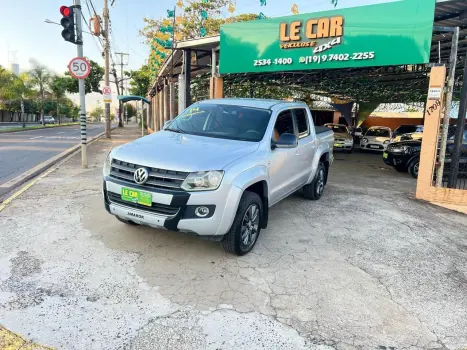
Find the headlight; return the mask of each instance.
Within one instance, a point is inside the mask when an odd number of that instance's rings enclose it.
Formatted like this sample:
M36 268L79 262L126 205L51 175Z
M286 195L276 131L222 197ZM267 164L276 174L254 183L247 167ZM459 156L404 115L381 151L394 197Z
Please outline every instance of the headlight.
M224 172L222 171L202 171L189 174L181 186L183 190L190 191L195 191L216 190L220 185L223 178Z
M409 154L413 151L412 150L410 146L402 146L398 147L393 147L391 150L391 152L396 153L404 153Z
M390 142L390 140L386 140L385 139L384 144L389 144Z
M368 139L367 138L363 138L362 141L364 143L368 143Z
M111 171L112 158L111 153L110 151L104 163L103 171L103 175L105 176L109 176Z

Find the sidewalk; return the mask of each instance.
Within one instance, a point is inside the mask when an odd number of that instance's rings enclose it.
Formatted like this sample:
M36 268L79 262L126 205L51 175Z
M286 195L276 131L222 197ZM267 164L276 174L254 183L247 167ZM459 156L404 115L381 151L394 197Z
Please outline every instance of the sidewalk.
M102 195L102 166L110 149L139 137L140 128L126 125L113 131L111 140L101 139L88 148L89 169L82 169L80 153L39 181L0 213L0 325L33 343L60 349L119 349L142 350L165 349L343 349L458 349L467 347L467 300L466 296L467 277L467 218L463 215L410 199L388 188L364 187L349 188L345 162L336 165L325 194L319 202L307 201L295 194L272 208L268 228L262 232L253 251L242 258L225 253L217 243L178 233L122 224L104 210Z

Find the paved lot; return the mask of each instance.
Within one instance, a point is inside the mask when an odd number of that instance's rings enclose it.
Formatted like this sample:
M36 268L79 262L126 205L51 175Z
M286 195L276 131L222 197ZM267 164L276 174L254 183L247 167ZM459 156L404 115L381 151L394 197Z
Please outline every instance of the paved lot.
M5 327L43 345L67 349L379 349L399 348L411 349L458 349L467 347L467 255L466 216L410 199L416 183L406 174L399 174L383 165L380 156L363 154L338 155L324 197L318 202L305 201L299 193L273 207L269 228L263 231L253 252L241 258L224 253L219 244L180 234L122 224L106 213L101 200L101 166L109 149L129 137L119 130L112 144L103 139L90 147L90 169L80 169L79 155L34 186L0 213L0 323ZM32 216L24 208L33 208Z
M24 131L20 132L0 134L0 186L5 183L26 171L49 159L71 147L80 143L80 125L72 126ZM87 130L88 138L98 135L104 131L104 124L89 124ZM11 190L8 188L4 188L0 187L0 196Z

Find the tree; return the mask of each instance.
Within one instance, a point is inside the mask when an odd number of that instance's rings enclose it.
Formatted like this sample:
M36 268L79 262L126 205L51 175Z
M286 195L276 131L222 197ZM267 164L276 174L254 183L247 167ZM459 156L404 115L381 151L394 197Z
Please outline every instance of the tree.
M214 35L219 34L221 24L234 22L254 20L259 17L255 14L243 14L227 18L222 17L223 10L230 0L212 0L208 1L202 0L191 0L180 15L173 30L176 40L183 40L197 38L208 35ZM153 78L156 74L162 65L166 56L170 54L170 44L167 48L164 43L170 43L172 34L166 29L173 26L173 22L169 19L165 18L156 20L149 18L142 19L146 24L139 34L145 37L145 42L151 45L152 50L149 61L149 69Z
M23 108L26 113L29 113L25 110L31 106L30 102L26 107L25 103L25 99L31 95L32 91L26 86L27 76L24 74L18 76L6 70L0 66L0 107L5 110L9 111L11 114L10 119L13 118L14 113L20 114Z
M104 74L104 68L94 61L90 59L91 69L90 74L85 80L85 92L86 94L94 92L101 93L103 92L100 89L100 84L103 78ZM69 72L67 70L65 73L67 84L66 90L70 93L78 93L79 91L78 79L71 77Z
M125 103L125 108L127 121L135 115L135 110L134 106L128 103Z
M129 90L130 94L140 96L146 96L149 89L149 86L151 82L151 74L148 64L144 64L139 70L130 71L130 78L131 76L130 86Z
M56 116L58 119L59 124L61 123L60 108L60 100L62 100L65 95L65 92L68 85L68 80L66 77L54 76L51 81L50 86L50 88L54 94L56 98Z
M94 118L95 119L100 120L100 118L104 116L104 109L101 107L100 106L96 106L90 114L90 116Z
M41 64L37 61L32 58L30 62L33 68L28 72L29 82L31 86L39 89L40 104L40 110L41 120L44 126L45 125L44 116L44 105L45 93L49 87L51 79L51 75L47 67Z

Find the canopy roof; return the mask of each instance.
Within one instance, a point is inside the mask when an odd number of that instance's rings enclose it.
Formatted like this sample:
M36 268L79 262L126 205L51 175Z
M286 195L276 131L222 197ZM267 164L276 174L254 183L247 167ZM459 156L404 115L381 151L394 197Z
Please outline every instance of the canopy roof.
M437 0L434 19L434 26L430 58L430 64L356 68L317 70L309 70L286 72L230 74L224 76L224 85L250 83L260 86L264 84L269 86L274 85L286 86L290 88L305 89L314 93L346 100L389 102L415 102L425 100L428 87L428 76L431 66L441 64L449 65L449 59L451 48L452 33L444 31L442 27L460 27L460 31L454 98L459 95L462 82L462 75L467 49L467 0ZM182 71L183 51L190 48L193 53L191 68L191 77L211 71L211 56L212 50L219 50L220 36L214 36L176 43L173 53L168 57L148 93L153 94L164 79L168 77L176 78Z
M123 102L123 103L131 101L143 101L148 104L150 104L150 101L144 97L140 96L130 95L118 95L117 98L119 100Z

